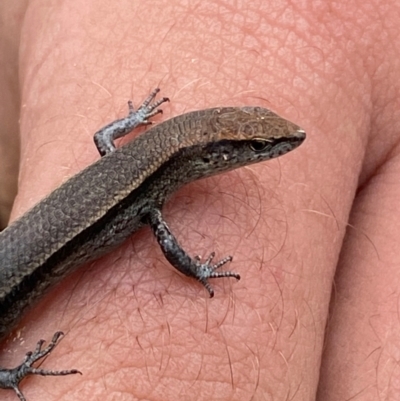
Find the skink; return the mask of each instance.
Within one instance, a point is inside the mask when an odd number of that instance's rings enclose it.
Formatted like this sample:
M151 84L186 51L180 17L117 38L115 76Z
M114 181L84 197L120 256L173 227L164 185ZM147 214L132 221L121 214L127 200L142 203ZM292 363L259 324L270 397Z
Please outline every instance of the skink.
M149 118L160 112L157 107L168 99L154 100L159 90L155 89L136 112L129 102L129 115L106 126L95 134L95 142L102 158L68 180L7 228L0 235L0 339L4 338L14 327L27 308L64 277L82 264L100 257L120 244L131 234L146 224L150 226L167 260L183 274L193 277L203 284L212 297L214 293L207 279L222 277L241 277L233 272L216 272L217 269L233 258L227 257L213 265L214 252L205 262L189 256L181 247L162 218L161 209L170 194L189 182L247 165L278 157L298 147L305 140L305 132L298 126L261 107L224 107L195 111L168 120L150 129L123 147L115 149L114 140L125 135L138 126L150 124ZM32 365L53 349L62 333L58 331L47 348L42 349L43 341L39 342L36 350L15 369L0 369L0 388L14 389L21 401L25 400L18 383L27 375L36 373L58 375L78 373L78 370L54 371L33 370Z

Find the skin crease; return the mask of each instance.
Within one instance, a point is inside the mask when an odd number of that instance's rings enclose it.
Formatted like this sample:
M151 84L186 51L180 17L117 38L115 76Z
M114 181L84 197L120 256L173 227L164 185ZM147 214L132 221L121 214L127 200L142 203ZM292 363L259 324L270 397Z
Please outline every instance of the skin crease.
M126 114L129 97L138 105L155 86L162 86L162 95L172 98L157 121L195 109L225 105L257 105L268 107L305 128L308 140L297 150L279 159L193 184L181 190L165 208L165 217L177 238L192 255L216 251L219 258L231 253L235 257L229 268L241 274L242 281L213 280L216 297L210 300L202 286L172 271L148 229L140 232L114 253L72 275L36 306L4 345L0 364L13 367L40 338L50 339L54 331L63 330L67 335L42 367L50 369L79 368L85 375L60 378L29 377L21 386L28 400L250 400L395 400L398 395L400 334L398 308L400 272L400 251L396 240L400 230L398 138L400 132L399 91L399 31L400 5L396 2L310 2L261 1L232 3L164 1L144 2L78 1L61 3L41 0L29 4L21 29L19 74L22 104L20 119L22 151L18 195L12 215L13 220L66 179L99 158L92 140L92 134L104 124ZM3 391L2 401L17 400L14 393Z

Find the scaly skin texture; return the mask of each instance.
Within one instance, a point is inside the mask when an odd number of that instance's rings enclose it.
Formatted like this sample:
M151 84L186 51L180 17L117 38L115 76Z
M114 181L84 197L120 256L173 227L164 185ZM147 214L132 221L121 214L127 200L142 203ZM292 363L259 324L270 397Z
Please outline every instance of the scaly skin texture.
M93 133L112 119L126 115L126 101L131 98L137 104L158 81L172 101L164 110L164 119L192 110L221 105L259 104L303 125L309 135L306 146L286 157L182 187L164 209L169 224L188 250L204 255L212 248L220 255L234 254L243 278L239 283L223 280L215 283L216 297L211 301L203 289L169 269L149 229L144 229L116 252L74 275L35 308L10 340L1 356L2 365L14 366L40 337L49 339L58 328L68 333L57 351L57 367L76 367L85 370L84 376L58 379L34 379L24 384L29 401L71 400L156 399L180 401L212 399L216 395L225 401L270 398L313 401L320 380L319 401L387 399L398 394L397 351L399 347L398 303L400 283L398 146L399 142L399 6L399 1L299 2L277 0L189 2L175 0L147 2L87 0L64 3L42 0L31 3L23 21L19 65L6 66L20 77L22 158L18 197L12 214L15 219L71 176L99 158L92 144ZM85 369L93 364L93 352L100 370ZM4 400L15 401L15 394L4 392ZM44 365L53 368L54 354ZM332 287L335 298L328 312Z
M196 111L176 117L156 126L123 147L112 152L67 181L0 234L0 337L9 332L27 306L43 295L48 288L56 283L73 269L108 252L120 244L131 234L148 222L154 211L159 210L172 192L192 181L279 156L297 147L303 142L305 135L300 127L282 118L268 110L256 107L231 108L227 107ZM176 250L171 250L174 266L186 274L194 276L187 264L180 265ZM160 245L168 240L158 234ZM195 276L206 285L206 277Z
M213 298L214 292L207 279L226 277L240 278L239 274L232 272L216 272L220 267L233 259L229 256L213 265L214 251L203 263L199 257L191 258L180 246L162 217L161 208L171 193L192 181L283 155L299 146L305 138L304 130L266 109L255 107L230 107L201 110L176 117L153 128L128 145L116 151L113 140L129 133L131 129L148 122L149 118L160 112L156 108L168 98L152 102L159 89L155 89L135 113L130 102L128 116L109 124L95 134L95 141L101 155L106 156L67 181L0 234L0 338L12 329L27 308L64 277L85 262L96 259L122 243L127 237L145 224L150 224L168 261L181 272L200 281ZM62 332L55 334L49 347L42 352L41 341L32 355L27 356L16 369L0 369L0 388L13 389L22 401L27 401L19 386L20 381L30 374L62 376L79 373L77 369L60 371L35 370L31 365L50 353Z

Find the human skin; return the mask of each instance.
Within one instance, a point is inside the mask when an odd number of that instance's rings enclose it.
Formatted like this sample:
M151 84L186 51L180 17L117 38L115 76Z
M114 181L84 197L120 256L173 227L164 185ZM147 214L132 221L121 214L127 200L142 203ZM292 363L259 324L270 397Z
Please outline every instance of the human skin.
M308 138L299 149L281 158L189 185L178 192L165 208L165 219L188 253L205 255L215 249L218 258L232 253L234 260L227 268L242 274L241 282L227 279L211 281L217 295L212 300L198 283L176 273L165 261L149 229L143 229L112 254L79 269L36 305L4 344L1 365L15 366L40 338L50 339L55 330L63 330L67 335L41 367L49 369L79 368L84 374L60 378L30 377L21 386L29 401L74 400L325 400L395 400L398 393L400 334L398 307L400 273L397 240L400 234L398 137L400 133L399 103L400 5L396 2L278 2L201 2L161 1L145 2L119 1L53 2L40 0L29 4L21 29L19 69L21 105L21 157L19 189L12 216L14 220L62 182L99 158L91 136L103 125L126 114L128 98L138 105L156 85L171 99L155 122L195 109L225 105L258 105L267 107L305 128ZM2 391L2 400L16 400L15 393Z
M0 5L0 92L2 95L2 101L0 105L0 180L0 229L6 227L17 190L18 163L19 147L19 127L18 120L20 97L18 86L18 72L17 68L18 58L18 44L20 37L21 22L23 18L26 7L27 0L23 0L15 2L2 2Z

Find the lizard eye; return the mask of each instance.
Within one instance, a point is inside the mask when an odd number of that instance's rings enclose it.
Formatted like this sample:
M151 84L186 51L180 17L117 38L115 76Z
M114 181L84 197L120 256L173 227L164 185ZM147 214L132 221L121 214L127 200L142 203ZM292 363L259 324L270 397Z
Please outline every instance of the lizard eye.
M270 144L271 142L267 140L263 139L255 139L250 142L250 147L253 151L258 152L264 151Z

